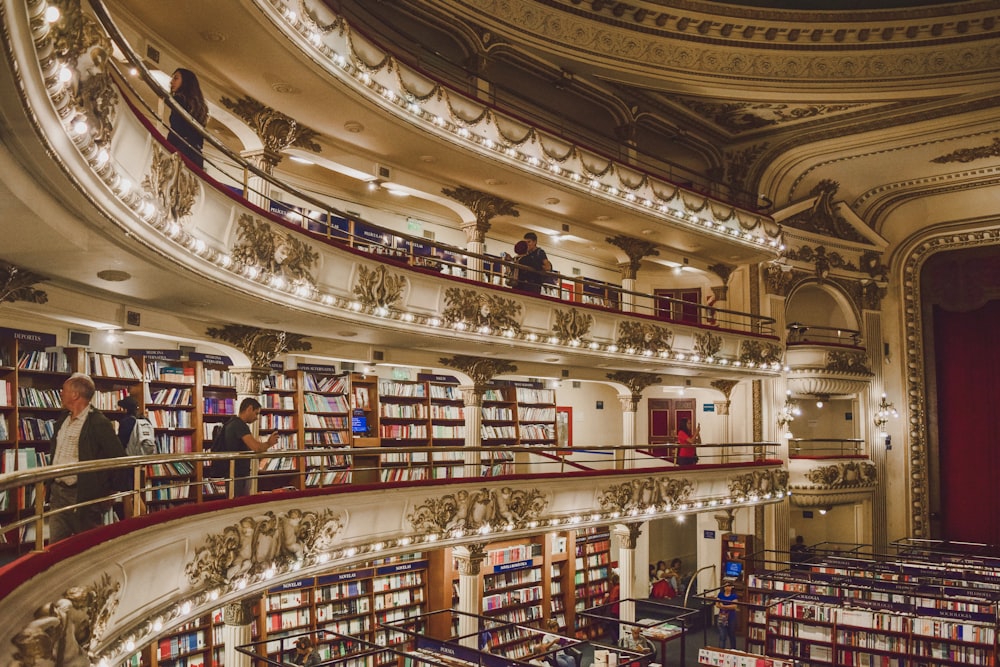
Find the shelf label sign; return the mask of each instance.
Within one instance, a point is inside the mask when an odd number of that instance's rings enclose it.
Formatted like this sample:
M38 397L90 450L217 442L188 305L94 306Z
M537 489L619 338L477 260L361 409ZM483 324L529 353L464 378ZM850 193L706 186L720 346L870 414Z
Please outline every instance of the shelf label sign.
M327 575L317 578L317 585L325 585L329 584L368 578L372 577L374 572L371 568L366 569Z
M401 563L397 563L377 568L376 572L378 575L382 575L426 569L428 561L424 560Z
M9 337L21 341L47 347L55 346L57 343L56 335L10 328L0 327L0 337Z
M299 364L295 367L299 370L306 372L330 375L336 375L337 371L336 366L332 365L308 364Z
M206 353L190 352L188 355L189 360L194 361L201 361L208 364L230 366L233 364L232 360L228 356Z
M279 593L283 591L298 589L309 586L313 586L315 582L315 578L308 578L287 582L276 587L269 589L268 593Z
M449 375L420 373L417 377L418 381L424 381L442 384L460 384L460 383L457 377Z
M128 349L128 356L140 356L147 359L174 360L180 360L181 354L179 350L159 349Z
M707 403L703 404L703 412L708 413L714 413L715 411L715 407L714 403Z
M529 568L533 566L533 560L522 560L516 562L500 564L494 566L493 571L495 573L499 573Z

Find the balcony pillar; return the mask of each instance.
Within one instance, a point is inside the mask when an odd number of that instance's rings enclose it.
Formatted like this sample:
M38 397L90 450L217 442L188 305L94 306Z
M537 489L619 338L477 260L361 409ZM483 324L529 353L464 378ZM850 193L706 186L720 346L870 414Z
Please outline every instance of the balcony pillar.
M224 664L228 667L251 667L252 661L250 656L236 650L238 646L245 645L253 641L252 636L252 624L255 620L252 609L252 601L242 600L226 604L223 608L223 618L222 637L224 648Z
M618 556L619 570L620 600L626 600L635 598L636 584L636 546L641 533L641 524L615 524L612 529L612 535L618 540L619 552ZM635 622L635 602L621 602L619 617L621 621ZM619 637L627 631L619 628Z
M478 448L482 446L482 402L484 391L483 387L478 385L460 386L464 402L464 414L466 434L465 439L465 446ZM464 454L465 465L463 469L463 477L476 477L480 475L481 469L481 453L477 451L471 451Z
M461 645L474 649L478 649L479 626L475 616L481 614L481 605L479 581L479 577L483 561L485 557L485 544L481 543L455 547L452 552L457 564L459 574L457 611L463 613L459 616L458 633Z
M634 449L635 445L636 416L638 404L638 400L635 395L619 395L622 411L622 454L619 467L626 469L631 469L635 467L636 454Z

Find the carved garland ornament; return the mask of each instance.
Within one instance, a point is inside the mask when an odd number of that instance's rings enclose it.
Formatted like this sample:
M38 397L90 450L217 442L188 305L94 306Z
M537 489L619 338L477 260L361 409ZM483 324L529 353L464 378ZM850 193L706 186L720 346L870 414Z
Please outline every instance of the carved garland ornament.
M718 354L721 349L723 340L721 336L709 332L695 334L695 350L702 358L711 358Z
M21 629L10 641L16 648L11 665L29 666L52 665L59 667L70 667L97 664L100 657L94 654L111 618L117 610L121 585L105 573L98 582L88 587L77 586L67 589L60 598L47 603L36 609L33 620Z
M756 471L743 475L738 476L730 480L729 485L730 493L738 499L746 498L759 497L787 490L789 476L787 470L765 470L763 471Z
M474 290L452 287L445 290L446 306L441 316L449 325L462 322L472 329L487 327L495 331L509 331L520 334L521 327L517 319L523 307L512 299Z
M869 462L850 461L811 469L805 473L805 477L817 486L828 489L875 486L877 478L877 471L875 465Z
M206 332L209 337L231 343L243 352L250 359L252 367L261 369L266 368L279 355L289 352L310 350L312 346L303 336L275 330L262 329L244 325L227 325L221 328L209 328Z
M688 500L695 487L690 480L673 477L664 477L660 478L646 477L610 486L598 492L598 501L602 509L627 514L634 510L643 511L650 507L674 508Z
M320 133L251 97L244 96L236 100L225 97L221 98L220 102L248 124L262 141L266 150L278 155L289 146L296 146L317 153L321 152L321 146L314 140Z
M744 365L753 364L763 366L780 362L782 355L782 350L779 345L772 343L764 343L759 341L749 340L745 340L741 342L739 359Z
M669 352L672 348L672 344L674 336L673 332L667 328L643 322L622 321L619 326L617 344L619 348L627 350L635 350L648 351L654 354L658 354L662 352Z
M142 181L142 187L158 202L160 209L166 213L171 220L178 221L190 215L194 206L199 190L199 179L186 168L179 153L170 153L155 143L149 171ZM244 220L240 220L242 238Z
M248 214L242 214L238 223L237 241L233 247L231 253L235 266L241 271L250 272L251 276L266 280L282 279L294 286L306 286L311 288L315 286L315 280L311 272L320 255L309 246L291 233L278 233L267 222L254 218Z
M654 374L639 372L617 371L613 373L606 374L607 379L626 385L629 389L632 397L638 401L644 389L652 385L662 383L662 378Z
M548 495L537 489L522 490L505 487L498 490L484 487L473 491L461 490L455 493L427 499L406 516L414 531L420 534L438 534L455 530L468 532L477 531L485 527L522 529L537 521L550 502Z
M0 303L22 301L33 303L43 304L47 302L47 292L32 287L36 283L47 280L47 278L33 272L22 269L12 264L7 263L0 260Z
M555 321L551 332L562 342L573 341L583 341L585 337L590 331L594 322L593 316L588 313L582 313L576 309L554 311Z
M830 351L826 355L826 370L841 373L872 375L872 372L868 366L866 355L862 352Z
M370 310L381 308L390 309L401 300L403 290L406 285L406 278L400 275L389 275L385 265L379 265L374 270L362 265L359 268L357 284L353 287L353 293L361 304Z
M219 533L206 536L205 545L197 549L193 557L185 566L185 573L192 586L207 588L228 584L243 577L256 575L278 563L290 564L302 561L316 554L334 549L338 535L344 527L344 516L327 509L320 513L292 509L278 514L269 511L260 516L247 516Z

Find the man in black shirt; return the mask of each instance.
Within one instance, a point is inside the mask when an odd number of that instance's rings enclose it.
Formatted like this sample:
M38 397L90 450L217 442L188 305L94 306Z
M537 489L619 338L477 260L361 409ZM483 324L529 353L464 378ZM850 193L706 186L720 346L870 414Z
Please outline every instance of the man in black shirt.
M529 292L540 294L543 285L547 278L546 274L552 271L552 265L543 249L539 248L537 236L534 232L528 232L523 237L527 245L527 252L518 259L518 264L526 268L519 271L517 288Z
M249 396L241 402L238 415L232 418L224 425L222 434L217 444L213 444L212 452L264 452L278 441L278 433L273 431L266 440L260 440L252 434L249 425L259 418L262 405L255 399ZM247 459L239 459L234 462L234 474L236 483L234 496L248 496L250 489L250 469L251 461ZM224 474L216 474L218 466L213 466L213 476L228 477L228 465Z

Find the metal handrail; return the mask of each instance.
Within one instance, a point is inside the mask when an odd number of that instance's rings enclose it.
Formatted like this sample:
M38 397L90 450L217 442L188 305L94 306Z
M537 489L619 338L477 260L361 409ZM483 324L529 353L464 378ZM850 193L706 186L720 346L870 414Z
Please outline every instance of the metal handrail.
M288 226L315 239L339 244L379 256L381 261L401 261L413 267L427 267L428 262L440 266L452 266L485 278L484 282L491 284L502 282L504 275L516 268L520 271L532 270L500 257L476 253L401 232L382 228L321 201L311 194L262 170L229 148L194 121L194 126L214 148L243 173L238 177L227 174L236 184L242 182L246 191L248 173L305 202L315 210L309 211L275 202L287 210L283 222ZM588 278L578 278L553 272L545 274L545 278L556 281L556 287L547 289L546 296L569 300L582 307L602 307L620 311L626 296L632 296L634 312L629 313L665 319L661 306L676 307L695 314L679 319L677 323L739 331L754 334L773 335L773 318L628 290L616 285ZM170 108L193 120L160 86L147 68L143 59L134 51L101 2L93 2L93 7L98 19L152 94ZM380 230L391 245L341 232L333 227L333 218L357 221ZM143 107L143 113L163 123L133 84L136 79L117 70L117 63L112 60L120 87L128 90ZM413 252L415 246L429 247L439 255L426 258ZM465 263L444 260L445 254L465 258ZM208 158L207 160L226 175L226 166ZM260 212L280 221L280 217L269 211ZM572 284L572 290L561 289L563 284ZM397 241L402 242L403 248L395 247ZM257 192L263 199L265 193Z

